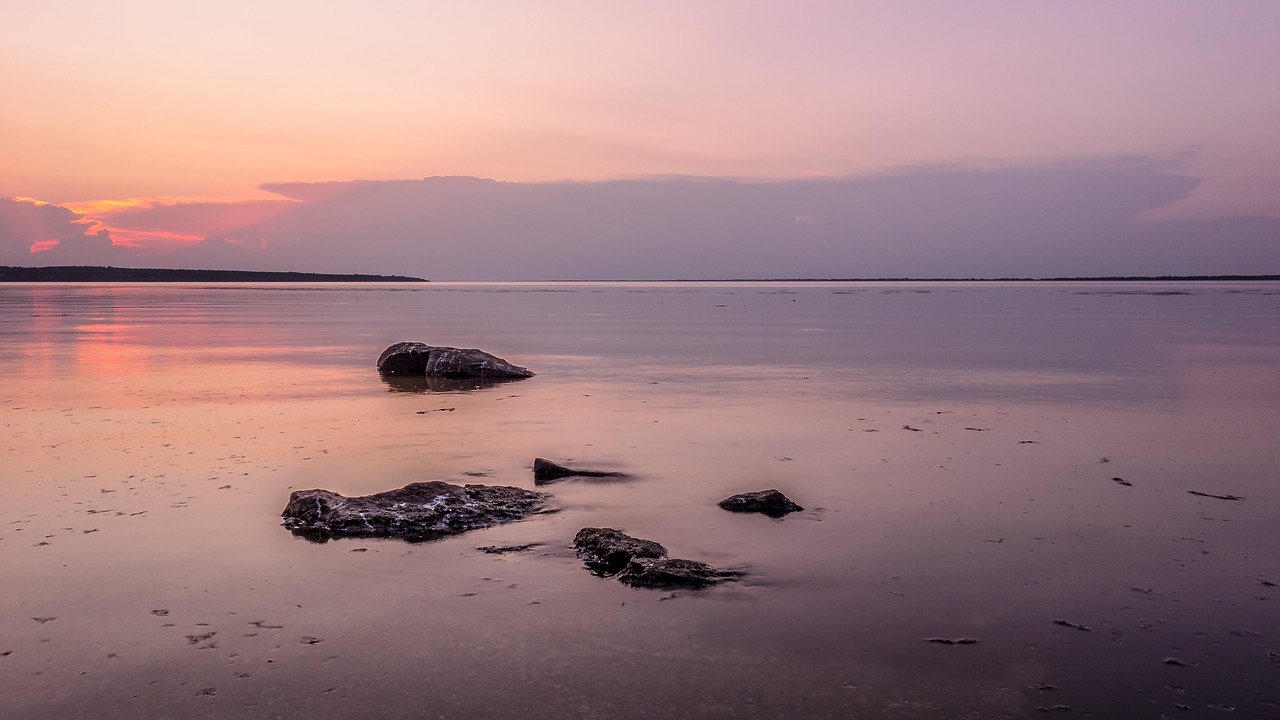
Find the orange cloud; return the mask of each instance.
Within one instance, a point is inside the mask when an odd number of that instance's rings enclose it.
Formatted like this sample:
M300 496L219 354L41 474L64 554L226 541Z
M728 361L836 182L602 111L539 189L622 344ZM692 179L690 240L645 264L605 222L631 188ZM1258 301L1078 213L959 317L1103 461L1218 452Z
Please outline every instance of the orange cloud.
M93 223L91 231L107 230L116 244L149 253L164 252L193 244L212 236L216 236L281 215L297 207L301 203L287 199L258 200L188 197L180 198L160 197L85 201L68 203L64 206Z
M188 245L203 240L204 236L179 233L156 231L145 231L99 224L97 227L108 231L115 245L149 251L162 251Z

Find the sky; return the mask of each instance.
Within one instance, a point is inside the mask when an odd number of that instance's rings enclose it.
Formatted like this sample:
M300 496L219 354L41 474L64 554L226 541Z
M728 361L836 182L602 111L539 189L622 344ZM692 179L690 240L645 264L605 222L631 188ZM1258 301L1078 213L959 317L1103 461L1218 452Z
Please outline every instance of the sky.
M440 280L660 279L702 277L932 277L1280 273L1280 4L1271 0L1003 0L884 2L841 0L657 2L644 3L379 0L46 1L5 3L0 33L0 265L99 264L413 274Z

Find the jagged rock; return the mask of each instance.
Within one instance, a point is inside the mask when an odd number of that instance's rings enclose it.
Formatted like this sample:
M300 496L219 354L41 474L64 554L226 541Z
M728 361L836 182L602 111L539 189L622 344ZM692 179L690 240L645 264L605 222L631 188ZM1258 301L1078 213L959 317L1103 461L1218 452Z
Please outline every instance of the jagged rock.
M428 345L418 342L398 342L389 347L378 357L377 366L379 372L385 375L435 376L454 378L468 378L515 379L532 377L534 373L525 368L514 365L502 359L477 349L463 349Z
M802 507L792 501L779 491L774 489L738 494L722 500L717 504L723 509L735 512L759 512L772 517L781 517L789 512L803 511Z
M593 571L603 574L612 574L623 570L633 558L659 558L667 556L667 550L660 544L650 540L632 537L612 528L601 528L587 527L580 530L575 536L574 543L578 556L584 560Z
M620 582L637 587L660 588L683 587L697 588L712 585L735 574L719 571L703 562L673 558L653 558L633 557L616 577Z
M617 472L577 469L567 467L542 458L535 458L533 465L534 480L536 484L543 484L564 478L577 476L584 477L607 478L617 478L624 477L623 473Z
M654 541L632 537L611 528L588 528L578 531L574 541L578 556L584 559L591 570L599 575L615 575L620 582L637 587L658 588L699 588L737 577L741 573L718 570L702 562L668 557L666 549Z
M348 497L322 489L293 491L282 514L284 526L295 534L317 542L324 542L335 537L394 537L412 541L424 541L518 520L532 514L550 511L546 494L509 486L457 485L439 481L411 483L402 488L361 497Z

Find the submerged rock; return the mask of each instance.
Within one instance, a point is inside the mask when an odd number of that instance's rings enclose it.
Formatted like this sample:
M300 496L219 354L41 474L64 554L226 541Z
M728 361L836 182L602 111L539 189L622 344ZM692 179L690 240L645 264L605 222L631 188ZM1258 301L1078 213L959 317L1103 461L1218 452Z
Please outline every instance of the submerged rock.
M1245 500L1245 497L1229 494L1215 494L1193 490L1189 490L1188 493L1197 496L1222 500L1235 501Z
M621 478L625 475L619 472L577 469L567 467L542 458L535 458L533 465L534 480L536 484L542 484L569 477Z
M477 550L489 554L499 554L518 553L527 551L539 545L535 543L531 544L508 546L494 546L494 545L478 547Z
M927 642L946 645L968 645L977 644L980 640L966 637L958 638L930 637L923 640Z
M477 349L464 349L428 345L418 342L398 342L389 347L378 357L377 368L381 374L457 378L475 378L515 379L533 377L534 373L525 368L514 365L502 359Z
M792 501L779 491L774 489L738 494L722 500L717 504L723 509L735 512L759 512L774 517L781 517L789 512L803 511L802 507Z
M282 514L284 526L295 534L317 542L325 542L334 537L394 537L412 541L424 541L519 520L531 514L550 511L546 494L509 486L457 485L439 481L411 483L402 488L360 497L348 497L326 490L316 489L293 492Z
M623 570L633 558L659 558L667 556L667 550L660 544L650 540L632 537L612 528L600 528L588 527L580 530L575 536L574 543L578 557L582 558L593 571L603 574L613 574Z

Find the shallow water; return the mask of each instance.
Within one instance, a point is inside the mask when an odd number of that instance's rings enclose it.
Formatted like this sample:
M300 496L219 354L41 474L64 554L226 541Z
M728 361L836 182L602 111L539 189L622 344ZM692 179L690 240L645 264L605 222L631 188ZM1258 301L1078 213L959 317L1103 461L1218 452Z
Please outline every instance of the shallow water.
M1280 717L1279 467L1280 283L925 283L433 284L425 285L0 285L0 488L0 654L6 717L579 717L1024 717L1041 708L1102 717ZM279 515L292 489L322 487L354 496L433 479L531 487L534 456L628 473L627 481L566 480L548 486L559 512L428 544L358 539L312 544L281 529ZM639 591L587 573L568 544L582 526L609 526L666 544L672 554L747 572L745 580L698 592ZM378 378L372 361L391 342L406 340L484 349L539 372L531 379L468 392L407 392ZM714 503L728 494L777 486L807 509L780 520L722 512ZM485 555L480 545L526 545L527 553ZM968 646L923 642L929 637L978 639Z

